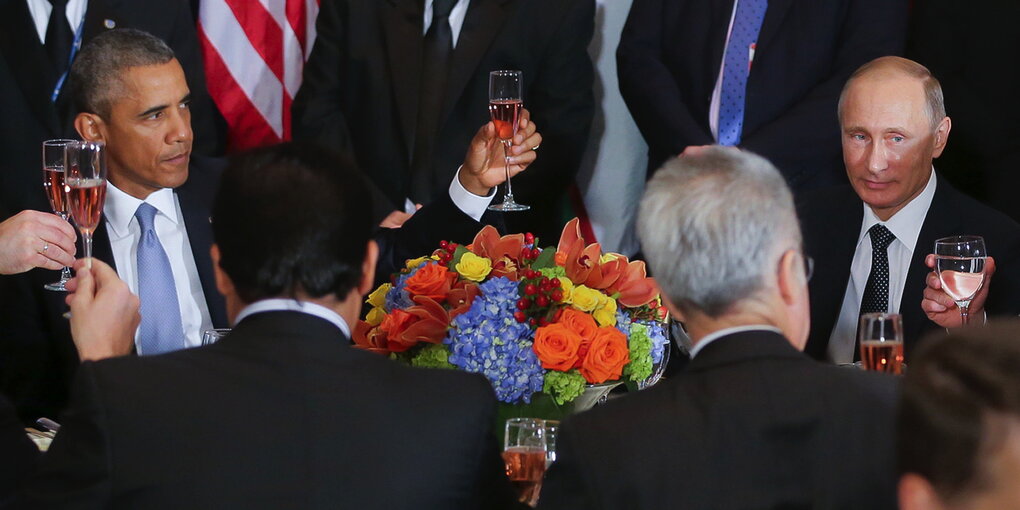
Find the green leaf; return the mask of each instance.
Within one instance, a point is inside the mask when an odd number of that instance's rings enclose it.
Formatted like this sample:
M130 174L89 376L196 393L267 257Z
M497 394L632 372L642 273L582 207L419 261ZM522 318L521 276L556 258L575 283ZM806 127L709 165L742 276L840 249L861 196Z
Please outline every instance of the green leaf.
M453 256L450 263L448 267L452 269L459 263L464 254L469 251L465 246L459 245L454 252Z
M555 266L555 249L549 248L545 248L531 265L531 269L538 270Z

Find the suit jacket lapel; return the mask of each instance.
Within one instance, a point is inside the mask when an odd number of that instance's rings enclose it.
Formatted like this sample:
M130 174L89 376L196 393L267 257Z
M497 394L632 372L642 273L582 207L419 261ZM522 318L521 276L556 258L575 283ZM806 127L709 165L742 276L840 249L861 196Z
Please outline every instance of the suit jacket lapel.
M779 31L793 1L794 0L769 0L768 7L756 44L757 49L766 48L771 40Z
M927 254L933 253L935 241L947 232L963 232L964 229L955 213L957 209L952 203L953 192L945 178L938 178L937 187L930 206L926 215L913 250L899 309L903 317L904 339L907 344L913 344L920 339L929 321L923 312L919 310L927 275L931 270L925 264L924 260Z
M482 58L487 52L492 41L498 34L502 25L506 21L508 12L516 0L472 0L469 5L465 20L458 37L458 41L452 57L451 66L440 117L440 130L471 78L482 73L477 69ZM480 70L487 75L490 70Z
M213 242L208 204L204 204L188 190L187 183L175 190L179 200L192 252L199 275L203 291L214 327L226 327L227 323L224 300L216 288L211 257L209 250Z
M89 0L88 7L84 21L82 39L83 45L102 33L117 26L118 17L115 14L116 10L110 5L110 0ZM107 26L107 20L113 21L113 26Z
M104 215L94 233L93 234L93 257L106 263L116 270L116 266L114 258Z
M40 42L25 0L15 0L4 3L8 8L0 21L0 48L28 104L38 120L56 137L60 131L60 124L56 109L49 99L57 78L43 46Z
M421 62L423 43L423 2L419 0L387 0L387 4L383 8L383 22L386 50L393 89L394 98L399 114L404 142L409 163L413 151L420 84Z

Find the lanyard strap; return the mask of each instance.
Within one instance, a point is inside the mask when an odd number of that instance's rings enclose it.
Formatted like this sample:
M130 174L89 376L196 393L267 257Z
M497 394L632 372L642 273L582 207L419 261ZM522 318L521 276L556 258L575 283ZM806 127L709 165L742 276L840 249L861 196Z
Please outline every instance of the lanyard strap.
M51 96L51 102L55 103L60 94L63 86L68 77L71 65L81 45L83 26L86 15L84 12L75 32L71 50L69 54L67 64L63 72L57 81Z

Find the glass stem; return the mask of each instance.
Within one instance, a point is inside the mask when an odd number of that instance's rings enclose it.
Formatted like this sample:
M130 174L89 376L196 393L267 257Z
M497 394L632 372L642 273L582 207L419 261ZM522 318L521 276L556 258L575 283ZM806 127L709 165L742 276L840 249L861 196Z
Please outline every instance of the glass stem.
M91 232L87 233L84 232L82 233L84 252L83 254L86 259L86 265L88 269L92 269L92 263L91 259L92 255L93 240Z
M961 316L962 321L962 325L965 326L969 325L969 301L968 303L959 305Z
M504 147L506 180L506 193L504 199L504 203L514 203L511 183L511 179L509 165L510 167L510 153L512 140L503 140L502 142Z
M60 280L61 283L65 283L72 277L71 272L71 268L67 266L64 266L61 271ZM69 216L67 212L57 212L56 214L65 221L68 221L68 216Z

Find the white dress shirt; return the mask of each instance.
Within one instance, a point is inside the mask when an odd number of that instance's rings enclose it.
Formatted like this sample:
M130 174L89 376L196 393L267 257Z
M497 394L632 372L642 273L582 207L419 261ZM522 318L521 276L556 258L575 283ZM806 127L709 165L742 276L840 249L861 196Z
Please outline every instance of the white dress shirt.
M212 328L212 321L201 283L178 199L172 189L165 188L150 194L144 201L157 209L158 213L154 220L154 227L170 263L174 278L187 347L200 346L202 331ZM135 212L143 201L129 195L108 182L106 200L104 210L112 251L118 274L122 280L126 282L133 293L138 294L137 250L141 231ZM139 348L139 339L136 331L135 342Z
M714 140L718 141L718 127L721 98L721 90L726 57L725 49L728 45L733 25L738 4L740 0L735 0L726 39L724 43L724 51L717 80L714 88L711 100L709 117L710 129ZM748 63L749 67L753 63L754 55L754 47L748 49Z
M850 277L837 321L831 333L828 348L828 359L835 363L848 363L853 361L856 334L859 320L860 307L872 263L872 245L868 231L874 225L880 223L884 224L896 238L887 249L889 264L889 313L899 313L905 282L920 231L936 190L936 177L933 169L928 183L922 192L887 221L882 222L867 204L862 204L864 211L863 220L850 270ZM909 306L919 306L916 302Z
M315 303L286 298L270 298L257 301L243 308L234 321L234 326L245 318L258 313L277 311L295 311L316 316L326 320L337 326L346 337L351 338L351 332L345 320L333 310Z
M705 336L698 342L693 347L690 352L691 360L709 344L725 336L748 331L768 331L783 335L780 329L770 325L763 324L751 325L726 328L716 331Z
M449 22L452 34L452 43L454 48L456 47L461 29L464 21L470 0L458 0L452 9L449 16ZM426 34L432 23L434 0L425 0L424 10L423 31L423 35Z
M41 43L45 45L45 35L48 28L49 18L52 10L52 6L48 0L26 0L28 8L38 34ZM69 25L73 31L80 25L87 9L87 0L69 0L66 6L66 14Z

